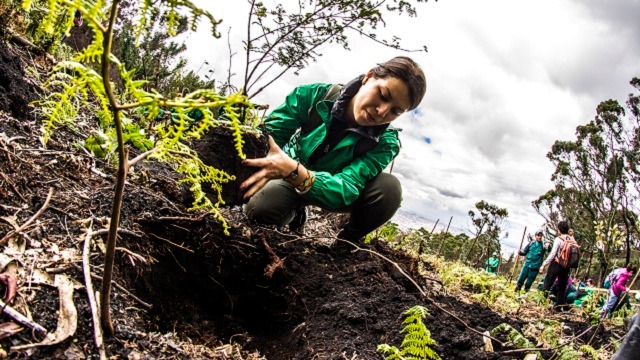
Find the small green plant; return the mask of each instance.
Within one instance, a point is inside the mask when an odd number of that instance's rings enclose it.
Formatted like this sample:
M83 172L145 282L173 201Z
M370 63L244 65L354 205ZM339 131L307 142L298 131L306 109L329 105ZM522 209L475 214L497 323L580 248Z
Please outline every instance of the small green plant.
M581 309L586 319L590 325L595 325L599 323L601 319L600 316L601 308L604 300L602 295L595 292L584 297L581 303Z
M490 331L491 335L497 335L495 334L505 333L507 340L511 342L517 349L533 348L536 346L530 341L522 334L517 330L510 325L506 323L502 323ZM540 356L539 352L530 352L536 354Z
M405 335L404 339L401 345L401 349L387 344L378 345L377 350L383 354L386 360L409 360L432 359L441 359L432 347L438 344L431 338L431 334L423 322L423 320L428 314L428 310L422 306L417 305L404 312L406 317L403 323L404 327L402 331Z
M399 229L398 225L392 222L387 222L382 226L375 231L367 235L365 239L365 243L369 243L374 239L380 239L388 241L392 241L395 237L401 234L403 232Z

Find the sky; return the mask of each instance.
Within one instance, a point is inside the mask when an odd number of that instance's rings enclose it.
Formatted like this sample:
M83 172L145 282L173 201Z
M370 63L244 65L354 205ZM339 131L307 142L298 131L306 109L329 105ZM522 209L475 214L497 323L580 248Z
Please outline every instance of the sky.
M402 181L404 198L400 214L414 214L432 226L439 218L438 229L444 228L452 216L451 232L470 232L469 212L479 200L483 200L507 209L509 213L501 241L503 254L511 253L519 246L525 227L530 234L543 225L544 219L535 213L530 203L552 187L551 176L554 168L546 156L555 140L575 140L575 127L594 119L596 106L602 101L613 98L624 104L632 88L628 82L635 76L640 76L640 0L547 0L531 2L507 0L432 0L416 5L417 17L386 15L386 27L380 29L380 36L398 35L404 47L418 49L425 45L429 52L407 53L383 47L354 33L350 34L350 51L333 44L320 49L322 56L297 76L290 74L280 79L253 100L276 108L295 86L311 83L345 83L379 63L399 55L411 56L423 69L427 79L427 94L418 108L393 122L401 130L402 149L393 166L393 173ZM244 56L242 45L246 32L248 6L246 1L198 1L194 1L223 21L219 28L223 35L222 39L212 39L206 25L186 37L188 65L203 75L210 72L216 77L226 77L231 50L236 80L239 84L245 70L240 65Z

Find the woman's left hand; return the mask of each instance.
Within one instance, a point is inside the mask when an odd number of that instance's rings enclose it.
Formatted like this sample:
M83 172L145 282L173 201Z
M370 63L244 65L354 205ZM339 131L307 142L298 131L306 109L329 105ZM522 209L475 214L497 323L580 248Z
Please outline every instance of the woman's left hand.
M246 166L259 167L259 170L243 182L240 186L240 190L246 190L243 197L246 200L263 188L269 180L285 178L296 168L297 162L289 157L275 142L271 136L269 136L269 152L264 158L252 159L245 159L242 164Z

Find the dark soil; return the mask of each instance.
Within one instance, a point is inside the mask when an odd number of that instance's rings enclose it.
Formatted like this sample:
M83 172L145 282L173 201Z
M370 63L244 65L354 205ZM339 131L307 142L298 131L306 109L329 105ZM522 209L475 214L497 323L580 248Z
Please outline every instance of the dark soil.
M26 79L22 63L17 55L11 53L4 41L0 41L0 110L9 111L17 118L22 119L28 119L33 118L31 110L27 104L36 99L35 87L32 83Z
M204 135L201 139L194 141L191 147L198 153L202 161L207 165L220 169L224 169L227 173L235 175L236 180L224 187L221 195L223 200L227 206L241 205L243 202L243 194L239 189L239 184L255 172L254 168L243 166L240 158L234 146L233 137L227 128L221 127L216 127ZM267 137L257 132L253 131L243 133L243 151L246 157L250 159L265 157L269 149ZM211 193L212 197L218 194Z
M114 280L139 298L141 302L116 287L112 290L111 311L116 331L115 338L106 340L108 355L123 359L190 358L230 359L218 347L230 343L242 344L244 358L257 359L256 351L268 359L380 359L375 346L384 343L398 346L401 342L402 312L420 303L431 311L426 323L438 345L435 349L443 359L510 359L524 356L509 357L483 351L483 338L437 307L453 313L473 328L481 332L506 322L521 330L524 321L504 317L477 303L471 303L440 293L440 287L416 274L416 260L393 252L382 243L369 248L395 261L427 291L428 299L388 262L368 252L353 252L319 246L317 240L281 229L263 228L247 223L238 207L226 209L224 213L230 227L230 236L224 235L222 226L209 215L188 213L190 195L177 181L177 174L162 163L147 162L137 166L129 178L124 197L121 228L129 231L120 234L116 256ZM38 139L38 121L16 115L29 113L25 107L11 116L0 111L0 131L12 141L0 139L0 217L16 216L16 223L23 224L43 205L49 188L54 188L54 195L46 211L21 236L27 250L17 255L24 270L19 277L19 293L26 302L34 320L50 331L56 329L59 297L56 288L46 284L32 283L29 275L34 269L48 274L63 274L83 285L82 261L78 256L64 257L61 250L81 251L85 232L91 221L93 231L107 226L114 186L114 167L89 156L71 145L80 138L83 129L62 129L54 134L47 149L41 149ZM78 310L78 328L73 336L57 345L15 351L11 347L37 341L28 330L5 338L0 343L14 359L51 359L97 358L86 290L81 285L75 293L74 302ZM240 170L238 156L229 142L217 144L216 133L202 142L201 154L216 154L217 159L231 159L231 170ZM9 61L11 89L27 87L18 66ZM92 272L101 275L104 254L94 245L91 255ZM331 216L316 212L308 225L325 220L324 230L330 232ZM0 234L5 234L14 228L0 221ZM237 190L231 190L228 202L238 204ZM282 260L271 276L267 269ZM250 157L259 156L259 152L249 152ZM251 148L264 145L258 140ZM94 279L94 286L99 289L100 282Z

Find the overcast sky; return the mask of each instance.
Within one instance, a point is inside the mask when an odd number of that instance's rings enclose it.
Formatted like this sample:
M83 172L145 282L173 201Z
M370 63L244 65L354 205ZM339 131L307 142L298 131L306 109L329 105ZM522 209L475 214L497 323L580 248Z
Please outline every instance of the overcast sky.
M628 82L635 76L640 76L640 0L547 0L530 2L507 0L432 0L425 4L417 4L417 18L387 16L387 26L381 32L399 36L406 47L419 48L426 44L428 52L408 54L385 48L354 34L350 38L351 52L333 45L322 48L323 57L298 75L284 77L253 100L276 107L296 85L318 82L343 83L396 55L409 55L422 66L427 78L427 93L419 109L395 121L394 126L401 128L402 151L394 163L393 174L400 178L404 193L403 210L421 216L434 223L438 218L443 227L453 215L452 230L458 232L469 229L468 211L481 199L510 211L506 229L510 235L503 240L503 253L509 253L519 245L525 225L529 234L542 225L543 219L531 208L531 202L552 187L550 179L553 168L546 156L555 140L573 140L576 126L595 117L595 108L602 100L615 99L623 103L632 89ZM187 38L189 65L203 74L210 69L202 65L206 59L219 77L226 76L230 42L236 62L244 56L241 42L245 36L247 7L245 1L195 1L223 20L220 30L225 36L219 40L212 39L204 26ZM239 84L244 69L234 68Z

